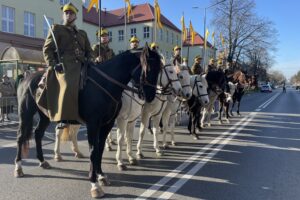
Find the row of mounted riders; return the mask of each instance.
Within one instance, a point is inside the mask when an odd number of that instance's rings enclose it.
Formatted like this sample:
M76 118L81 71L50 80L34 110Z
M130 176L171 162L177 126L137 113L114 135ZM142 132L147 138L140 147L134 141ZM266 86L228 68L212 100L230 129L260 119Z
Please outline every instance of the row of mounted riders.
M141 159L144 157L142 150L142 143L145 132L149 124L149 119L152 119L154 147L157 155L161 156L162 152L158 144L157 135L161 118L164 133L163 140L164 147L167 147L166 136L167 128L170 123L172 145L175 145L174 132L176 113L184 102L189 106L190 121L189 128L191 134L198 138L195 127L199 127L200 110L204 109L201 121L203 127L205 116L209 120L214 101L219 98L221 108L225 106L227 120L228 116L228 107L231 100L240 102L243 92L245 76L242 72L236 72L229 77L220 71L213 71L203 75L190 75L188 67L184 66L173 66L165 63L165 59L160 55L147 47L137 50L129 50L116 56L108 61L97 65L91 64L88 68L86 85L79 93L79 114L86 124L90 154L90 166L89 177L91 185L91 196L95 198L103 197L104 193L100 185L109 185L109 181L102 169L102 157L107 137L116 121L118 146L116 156L118 168L124 171L126 167L122 160L122 146L125 136L127 145L127 153L130 164L136 165L137 161L132 152L132 138L136 120L140 117L141 122L137 147L137 157ZM22 81L18 87L19 125L17 140L17 155L15 161L15 178L24 176L21 160L28 154L29 141L34 133L37 155L40 162L40 166L46 169L50 168L49 164L44 158L42 150L42 140L44 133L50 122L48 118L39 109L35 101L34 93L43 74L33 74ZM72 139L75 145L73 149L78 157L82 157L77 146L77 133L80 126L69 126L69 130L56 130L55 160L62 160L59 150L60 135L64 133L73 132ZM40 119L37 126L33 132L33 117L38 112ZM111 82L100 74L104 74L115 80ZM131 88L128 92L125 88Z

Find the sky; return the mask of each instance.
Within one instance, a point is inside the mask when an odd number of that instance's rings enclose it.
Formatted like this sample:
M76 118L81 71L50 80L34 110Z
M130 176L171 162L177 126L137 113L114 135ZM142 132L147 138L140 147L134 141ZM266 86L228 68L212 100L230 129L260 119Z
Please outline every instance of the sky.
M256 4L256 11L258 16L273 21L274 25L278 32L278 44L276 44L277 52L274 54L275 60L272 70L277 70L282 72L288 80L293 75L300 71L300 0L255 0ZM212 4L210 0L158 0L162 14L172 21L176 26L180 28L180 18L184 12L186 24L191 20L193 24L194 29L202 35L203 35L204 8ZM106 8L108 10L124 7L124 0L101 0L102 4L102 8ZM149 3L153 5L154 0L129 0L133 5L145 3ZM212 10L207 8L207 27L210 28L210 21L212 17ZM195 5L199 9L194 9Z

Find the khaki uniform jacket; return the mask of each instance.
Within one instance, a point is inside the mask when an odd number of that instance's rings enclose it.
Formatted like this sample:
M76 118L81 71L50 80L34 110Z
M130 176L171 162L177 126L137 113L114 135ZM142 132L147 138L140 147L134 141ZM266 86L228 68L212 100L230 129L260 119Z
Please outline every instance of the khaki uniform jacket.
M197 64L195 62L191 68L192 74L202 74L203 72L203 70L200 64Z
M65 69L64 73L59 73L54 70L53 67L58 62L55 45L52 36L49 32L44 44L43 51L45 62L49 67L47 71L46 82L46 86L41 95L37 100L39 106L46 109L48 113L47 114L51 121L72 120L80 121L78 110L78 99L80 75L81 68L84 62L94 59L93 53L86 32L78 29L74 25L73 27L64 25L53 25L52 29L56 39L61 58Z
M217 71L217 67L214 65L208 65L207 70L209 71L207 72L213 71Z
M171 63L175 66L180 66L182 64L182 60L180 55L176 56L174 58L174 55L171 59Z
M110 49L108 45L101 44L100 55L101 53L100 59L101 57L100 61L103 62L104 62L110 59L115 56L115 55L112 49ZM94 53L94 54L97 58L99 55L99 47L100 45L98 44L94 44L96 45L93 45L92 49Z

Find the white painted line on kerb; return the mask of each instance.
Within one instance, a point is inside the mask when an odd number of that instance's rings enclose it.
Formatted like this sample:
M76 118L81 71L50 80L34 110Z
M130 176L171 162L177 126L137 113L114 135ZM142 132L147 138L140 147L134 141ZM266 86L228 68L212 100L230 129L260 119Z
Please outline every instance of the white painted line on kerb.
M156 183L148 189L135 200L137 200L148 199L146 198L150 197L168 182L173 178L177 176L187 167L191 164L213 146L219 142L227 136L230 132L230 131L234 130L248 118L249 117L245 117L242 119L233 126L228 129L230 130L223 132L223 133L208 144L199 151L192 156L186 160L179 166Z
M162 200L163 199L168 199L172 197L181 187L199 171L200 171L202 167L214 157L223 147L247 125L254 117L256 113L250 113L251 117L248 118L241 126L237 128L235 132L231 133L228 137L220 142L218 146L211 151L208 155L200 160L194 167L181 177L180 178L178 177L179 180L176 182L171 186L169 186L169 189L162 194L160 195L158 199Z

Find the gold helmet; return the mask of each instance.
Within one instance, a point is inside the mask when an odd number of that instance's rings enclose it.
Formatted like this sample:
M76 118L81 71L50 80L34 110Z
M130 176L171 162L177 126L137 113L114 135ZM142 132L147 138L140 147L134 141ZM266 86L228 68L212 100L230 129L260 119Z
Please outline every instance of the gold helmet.
M130 41L129 39L130 43L136 42L139 43L139 39L135 36L131 37Z
M75 13L76 15L78 11L78 9L70 2L66 4L61 7L61 9L63 12L67 11L71 11Z
M159 47L158 46L158 44L154 42L152 43L151 43L150 47L151 49Z
M177 45L173 48L173 51L175 51L179 49L180 51L181 49L181 47Z
M201 60L203 58L199 55L195 56L194 60L197 61L197 60Z
M96 31L96 36L100 37L105 36L109 35L108 34L108 33L107 29L101 28L101 29Z
M209 61L209 64L214 64L215 61L212 57Z

